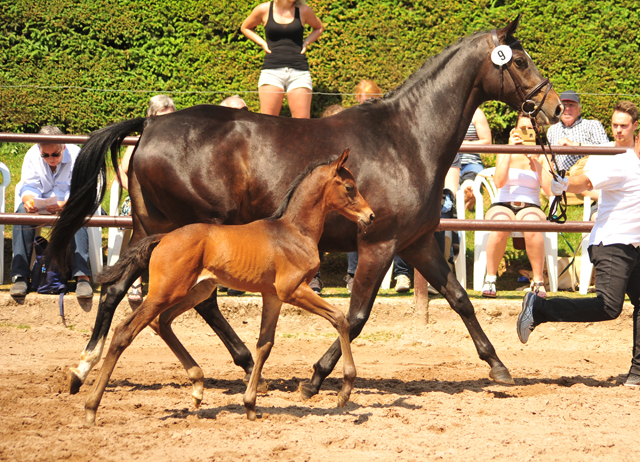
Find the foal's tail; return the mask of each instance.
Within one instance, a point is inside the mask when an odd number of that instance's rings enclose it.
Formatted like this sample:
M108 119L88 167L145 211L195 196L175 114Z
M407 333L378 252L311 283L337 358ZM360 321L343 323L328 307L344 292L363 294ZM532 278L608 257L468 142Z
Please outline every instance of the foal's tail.
M117 173L118 150L125 136L133 132L142 132L146 118L136 118L106 127L92 133L88 141L82 148L75 162L72 174L70 196L59 218L54 225L45 257L54 261L62 268L66 267L66 257L68 245L75 234L100 205L107 189L106 182L106 172L107 168L106 159L107 153L110 147L113 166Z
M153 251L165 234L155 234L141 240L128 248L124 255L114 265L106 267L102 272L97 275L96 282L109 285L115 284L121 277L129 266L134 266L142 269L147 268Z

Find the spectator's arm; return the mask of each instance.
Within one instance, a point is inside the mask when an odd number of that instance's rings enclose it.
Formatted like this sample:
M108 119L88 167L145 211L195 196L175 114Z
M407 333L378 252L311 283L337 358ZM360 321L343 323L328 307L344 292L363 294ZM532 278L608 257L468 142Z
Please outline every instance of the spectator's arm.
M465 140L462 144L467 145L484 145L491 144L492 141L491 132L488 122L485 115L482 110L478 108L475 112L471 122L474 124L479 140L469 141Z
M131 156L135 148L134 146L128 146L118 168L120 182L122 187L123 188L128 191L128 173Z
M271 53L267 43L263 38L254 31L256 27L264 22L265 14L268 14L269 3L263 3L263 4L256 6L250 14L244 21L241 26L241 32L248 38L263 48L266 53Z
M595 145L599 145L608 143L609 139L603 126L601 122L597 120L591 121L593 126L591 132L590 140L590 144Z
M311 8L306 5L300 8L302 18L303 25L308 24L313 30L309 35L304 41L302 47L301 54L305 54L308 45L314 42L319 38L322 33L324 29L323 24L315 14Z
M21 174L21 179L22 185L18 193L22 199L26 195L30 195L32 200L34 197L40 197L42 186L41 180L37 172L37 168L33 163L32 157L28 151L23 162Z

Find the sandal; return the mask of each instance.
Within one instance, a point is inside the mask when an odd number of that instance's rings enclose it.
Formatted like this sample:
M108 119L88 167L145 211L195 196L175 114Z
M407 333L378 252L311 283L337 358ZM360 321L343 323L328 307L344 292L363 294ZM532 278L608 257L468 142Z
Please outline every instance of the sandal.
M128 294L128 298L129 302L140 303L142 300L142 285L140 282L139 284L135 284L131 286L131 289Z
M485 281L482 290L482 295L483 297L492 298L496 298L496 279L495 277L491 278L486 276Z
M546 298L547 296L546 290L544 284L544 282L538 282L532 281L531 283L530 290L536 295L542 298Z

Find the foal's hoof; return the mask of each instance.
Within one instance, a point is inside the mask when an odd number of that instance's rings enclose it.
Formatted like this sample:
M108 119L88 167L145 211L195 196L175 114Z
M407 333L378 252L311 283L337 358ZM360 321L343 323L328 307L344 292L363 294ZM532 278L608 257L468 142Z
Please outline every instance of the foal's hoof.
M80 379L73 369L69 369L68 373L67 374L69 386L69 393L73 395L74 394L78 393L80 388L83 384L82 380Z
M247 409L246 412L248 421L254 421L257 419L257 415L255 411Z
M306 382L301 382L299 386L299 390L301 394L302 399L305 400L309 399L317 394L317 391L309 381L304 381Z
M257 390L256 391L261 394L266 394L268 391L268 384L266 380L261 376L258 382ZM247 385L249 384L251 374L246 374L244 378L243 379L244 384Z
M201 402L202 402L202 398L193 397L193 400L194 406L196 409L200 408Z
M349 400L349 398L345 398L342 394L343 393L338 393L338 404L340 408L344 408Z
M511 385L514 385L515 383L508 369L504 366L500 365L501 366L496 366L492 367L489 375L491 379L499 383Z
M95 426L96 412L90 410L86 410L85 413L85 421L83 426L86 428L90 428Z

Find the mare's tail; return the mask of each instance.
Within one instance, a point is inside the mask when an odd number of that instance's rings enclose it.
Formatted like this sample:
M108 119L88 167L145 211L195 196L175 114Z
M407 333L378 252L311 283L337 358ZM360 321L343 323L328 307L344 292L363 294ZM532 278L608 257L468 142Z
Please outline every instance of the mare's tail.
M134 266L138 268L147 268L153 251L165 234L155 234L141 240L128 248L124 255L114 265L106 267L102 272L97 275L96 282L109 285L115 284L121 277L129 266Z
M117 173L118 150L125 136L133 132L142 132L146 118L136 118L106 127L92 133L88 141L82 148L75 162L72 174L70 196L53 228L46 254L47 260L51 259L62 268L66 267L67 248L74 235L83 225L86 221L88 216L92 215L100 205L107 189L106 182L106 174L107 166L106 161L107 151L111 148L113 166Z

